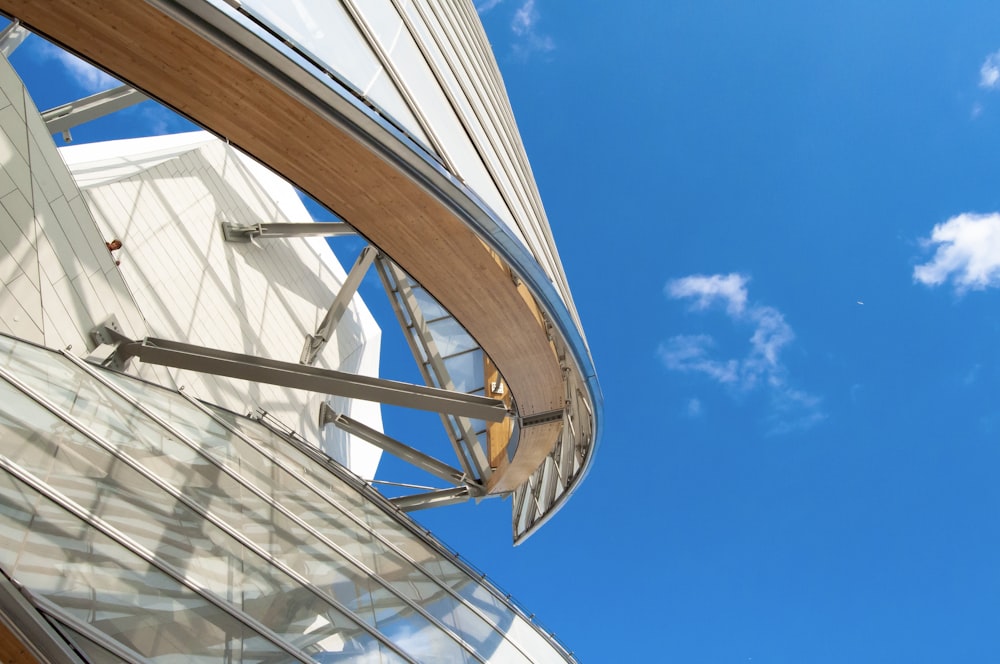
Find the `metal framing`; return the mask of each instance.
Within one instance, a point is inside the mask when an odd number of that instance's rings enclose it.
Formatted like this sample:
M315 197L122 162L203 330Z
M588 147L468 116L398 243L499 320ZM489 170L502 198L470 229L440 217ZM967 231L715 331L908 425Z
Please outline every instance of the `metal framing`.
M147 100L147 96L127 85L123 85L41 112L41 116L48 130L54 134L61 132L65 137L72 128Z
M317 328L315 334L306 336L299 362L304 365L314 365L319 355L325 347L343 316L368 270L376 258L377 252L372 246L366 246L362 250L336 295L329 309Z
M403 511L408 512L454 504L467 501L471 496L467 486L431 491L389 499L393 504Z
M18 19L15 19L0 32L0 52L5 58L9 58L14 51L31 33L22 25Z
M479 661L484 661L461 637L415 602L401 593L376 572L350 554L301 518L237 472L203 452L200 445L140 402L133 396L98 372L96 368L66 352L61 353L90 376L201 456L211 464L262 500L271 508L277 511L343 558L366 576L374 580L389 592L451 637L457 644ZM208 512L192 501L194 508L208 520L255 553L290 576L321 599L329 603L375 638L411 662L409 657L395 646L375 627L369 626L357 615L333 596L279 561L241 534L237 535L230 526L220 519L215 523ZM279 466L287 473L292 474L286 468Z
M184 572L173 567L117 529L51 487L3 455L0 455L0 467L47 498L155 567L250 629L256 632L299 661L308 662L312 661L308 654L298 650L257 620L234 607L208 590L195 583ZM4 368L0 367L0 377L71 427L108 452L179 501L191 506L192 501L156 476L150 473L140 464L58 406L26 385ZM218 520L206 513L202 508L197 507L206 520Z
M126 662L137 664L145 664L148 660L134 651L111 639L107 635L63 609L50 600L44 597L32 595L29 599L37 608L41 612L54 621L60 623L58 629L71 629L76 631L96 645Z
M16 637L25 652L33 656L35 661L42 663L55 662L66 662L70 664L84 664L84 662L60 633L35 610L34 597L20 590L17 586L4 572L0 572L0 621L10 634Z
M376 260L376 268L411 350L413 356L427 385L453 390L454 385L413 293L408 275L386 257L380 255ZM483 481L488 480L491 474L488 458L468 420L463 417L455 417L455 427L448 417L442 413L442 422L456 454L466 473Z
M345 222L270 223L262 223L247 225L242 225L230 222L222 222L221 227L226 241L233 242L249 242L258 239L302 237L327 237L352 236L357 234L356 230Z
M299 472L295 472L273 454L211 409L189 394L181 390L180 394L214 420L292 476L305 487L384 546L416 568L455 600L462 604L498 632L520 652L528 657L524 649L509 637L506 630L497 625L484 611L451 588L403 549L387 538L369 523L357 516L325 491L314 485ZM343 481L373 501L399 508L394 503L334 462L317 449L295 438L294 433L284 434L269 427L263 419L256 422L295 447L297 451L322 465ZM478 576L453 554L428 537L429 532L419 528L411 521L400 521L412 535L473 577ZM533 620L510 601L510 597L486 586L494 597L531 625ZM563 648L543 631L538 631L558 648Z
M329 417L325 418L321 415L320 424L331 423L340 429L376 446L398 457L452 485L464 484L472 480L464 475L461 471L404 444L375 429L370 427L343 414L334 413L324 402L323 406L329 411Z
M149 337L140 341L132 340L110 330L109 335L119 341L114 355L123 361L134 357L146 363L251 381L423 410L460 415L497 422L502 421L508 414L505 404L499 400L424 386L324 369Z

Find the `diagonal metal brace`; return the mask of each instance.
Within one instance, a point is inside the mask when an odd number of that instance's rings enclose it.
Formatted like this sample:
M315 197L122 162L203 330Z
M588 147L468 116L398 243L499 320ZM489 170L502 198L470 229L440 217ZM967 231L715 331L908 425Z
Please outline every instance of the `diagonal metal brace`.
M387 435L349 417L335 412L325 403L321 405L320 425L333 424L338 428L376 446L389 453L453 485L460 485L466 483L467 479L461 471L392 438Z
M390 499L390 502L403 511L409 512L468 501L470 497L467 487L458 487L451 489L444 489Z
M333 301L329 309L317 328L316 333L312 335L307 334L299 362L305 365L314 365L321 352L333 335L334 331L346 312L351 301L368 270L379 253L370 245L362 250Z
M481 419L493 422L503 421L507 414L506 405L500 400L424 386L324 369L150 337L140 341L134 341L111 329L105 328L108 334L120 344L116 355L123 361L134 356L142 362L268 384L423 410Z

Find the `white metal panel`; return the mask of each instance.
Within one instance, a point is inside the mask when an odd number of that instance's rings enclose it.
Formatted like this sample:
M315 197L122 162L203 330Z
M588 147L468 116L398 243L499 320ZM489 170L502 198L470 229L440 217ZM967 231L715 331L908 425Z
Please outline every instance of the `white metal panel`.
M91 344L88 331L114 313L120 318L127 333L145 336L142 319L104 245L104 239L87 209L80 204L80 192L65 167L37 111L8 62L0 58L0 228L0 276L4 291L0 301L0 326L15 335L52 346L71 346L84 353Z
M418 45L419 36L410 30L410 20L404 21L390 0L381 0L376 2L358 3L359 9L366 20L374 39L378 40L388 59L387 65L397 72L410 95L419 105L420 114L427 119L429 132L441 143L449 163L454 170L515 233L524 242L505 199L469 131L473 126L463 121L462 108L453 103L454 99L442 85L424 52L433 45L423 41Z
M462 118L475 138L477 147L514 215L511 221L518 227L518 234L546 272L556 281L558 293L569 303L568 290L534 180L501 83L497 87L489 83L499 81L499 75L491 76L487 72L497 72L491 51L482 48L485 38L478 24L463 20L458 6L433 0L416 0L409 10L415 26L423 25L431 33L423 38L431 55L436 57L436 66L449 93L463 107Z
M150 152L143 151L142 139L62 149L73 171L86 175L88 200L107 236L121 239L120 268L140 304L152 335L285 361L297 361L306 334L313 332L347 276L323 238L268 239L257 244L225 243L220 227L223 221L242 224L301 222L312 220L292 187L263 167L206 133L194 133L150 140ZM359 440L343 440L318 430L317 417L322 395L172 369L176 381L197 396L242 413L261 408L328 451L359 475L373 477L380 455L379 449ZM377 375L380 330L358 296L353 299L350 312L321 356L316 366ZM338 410L381 430L379 405L345 400ZM130 173L121 167L125 161L146 166Z

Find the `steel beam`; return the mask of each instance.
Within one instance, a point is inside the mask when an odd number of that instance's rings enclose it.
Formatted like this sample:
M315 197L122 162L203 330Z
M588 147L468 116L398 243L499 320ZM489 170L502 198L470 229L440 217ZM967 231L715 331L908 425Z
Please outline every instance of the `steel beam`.
M395 381L312 367L156 338L135 341L115 332L111 335L119 341L118 357L124 360L134 357L142 362L245 380L381 403L499 422L507 416L505 404L499 400Z
M409 284L409 276L385 256L379 255L376 263L379 275L421 374L428 385L438 385L447 389L454 389L454 385ZM447 417L443 417L443 425L459 459L468 474L472 475L474 464L476 476L485 480L491 476L491 468L475 434L467 420L457 419L456 423L459 430L457 438Z
M470 497L467 487L458 487L453 489L445 489L417 494L390 499L390 502L403 511L409 512L468 501Z
M324 402L324 406L328 409L329 418L321 417L321 423L332 423L338 428L363 440L453 485L461 485L468 481L463 472L388 436L343 414L334 413Z
M225 239L230 242L248 242L258 239L302 237L334 237L350 235L356 235L357 231L351 226L344 222L273 223L242 225L229 222L222 222L222 228Z
M365 275L377 256L377 251L369 245L364 248L361 252L342 285L329 309L313 335L306 335L303 349L301 353L299 363L305 365L314 365L320 353L325 347L343 316Z
M42 112L41 116L49 132L53 134L68 132L72 128L147 100L147 96L129 86L123 85Z

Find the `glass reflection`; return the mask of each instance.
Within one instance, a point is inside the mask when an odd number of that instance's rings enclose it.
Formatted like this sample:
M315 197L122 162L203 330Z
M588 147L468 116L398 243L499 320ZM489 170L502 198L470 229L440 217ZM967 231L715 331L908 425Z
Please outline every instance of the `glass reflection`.
M145 658L166 660L194 650L193 659L234 661L287 660L289 654L233 617L242 613L266 625L281 638L320 661L355 662L404 661L356 623L357 619L373 627L417 661L476 661L444 627L489 662L547 661L554 649L504 602L391 514L378 501L338 475L323 458L304 451L259 424L215 408L211 416L173 391L110 372L101 372L190 441L194 448L59 355L0 336L0 364L113 446L109 451L6 382L0 380L0 429L6 457L46 483L55 492L97 516L156 557L155 566L0 470L0 566L39 596L49 598L71 618L90 624ZM206 590L233 609L224 611L175 579L167 570ZM172 485L175 496L111 451L123 452L154 477ZM80 647L100 661L110 654L78 633ZM201 509L222 521L216 525ZM356 619L336 608L341 603Z

